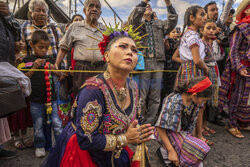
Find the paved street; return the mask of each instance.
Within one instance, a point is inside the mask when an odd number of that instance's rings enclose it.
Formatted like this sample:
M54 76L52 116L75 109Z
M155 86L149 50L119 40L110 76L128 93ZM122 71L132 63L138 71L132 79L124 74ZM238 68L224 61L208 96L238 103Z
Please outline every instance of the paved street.
M242 132L247 137L244 139L238 139L234 137L227 132L224 127L215 126L210 124L210 127L215 129L218 133L208 138L209 139L215 142L215 145L213 146L204 163L204 167L250 167L250 132ZM6 144L6 148L13 150L18 152L18 156L16 159L8 160L0 160L0 167L39 167L44 160L40 158L35 158L34 153L34 148L26 149L22 151L17 150L11 145L11 141ZM159 146L159 145L156 141L152 141L148 143L151 162L153 167L162 167L161 163L155 152ZM32 129L30 129L28 133L32 134Z

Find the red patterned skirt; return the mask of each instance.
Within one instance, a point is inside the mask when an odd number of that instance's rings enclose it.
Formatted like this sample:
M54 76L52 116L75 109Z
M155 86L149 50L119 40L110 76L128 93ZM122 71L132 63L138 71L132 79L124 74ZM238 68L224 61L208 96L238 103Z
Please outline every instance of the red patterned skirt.
M29 127L31 127L33 126L32 121L32 117L30 111L30 101L28 96L25 100L26 100L26 103L27 107L22 109L21 109L14 114L8 117L8 121L10 129L12 132L16 132L20 130L25 130Z

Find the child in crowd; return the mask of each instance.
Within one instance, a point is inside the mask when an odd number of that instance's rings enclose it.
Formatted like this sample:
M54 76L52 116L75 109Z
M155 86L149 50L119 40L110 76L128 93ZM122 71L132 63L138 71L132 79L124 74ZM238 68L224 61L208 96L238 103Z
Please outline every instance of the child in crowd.
M179 45L179 40L181 35L181 31L179 27L177 27L171 31L170 34L166 35L165 40L164 39L165 44L166 56L165 54L166 59L165 63L164 70L178 70L180 64L173 61L172 58L173 55ZM164 73L163 74L163 87L161 95L161 99L165 98L166 96L167 95L173 92L175 77L176 79L176 73L174 72L166 72Z
M44 133L44 121L47 117L47 123L52 123L52 126L54 133L56 141L62 131L62 124L61 120L58 115L57 105L56 100L55 88L53 80L50 72L46 71L29 71L24 74L31 79L31 83L32 91L30 98L31 103L30 108L33 122L34 132L34 145L36 149L35 152L36 157L41 157L45 156L45 151L44 146L45 148L46 141ZM23 62L26 63L22 66L29 69L49 69L53 66L54 62L52 57L47 56L47 52L50 45L48 34L42 30L38 30L33 33L31 38L30 45L34 51L31 55L24 58Z
M200 77L195 77L188 81L182 81L177 83L179 84L175 87L175 91L165 98L161 112L157 122L155 126L159 134L162 145L157 152L167 165L172 164L183 167L190 166L195 167L202 166L202 162L206 156L210 149L210 148L204 141L192 136L192 133L195 128L198 114L203 107L203 105L212 95L212 84L208 77L202 76Z
M209 71L208 76L211 81L213 85L213 95L211 99L207 102L206 107L204 114L203 127L203 136L207 136L211 135L209 133L215 134L216 133L214 130L207 127L207 120L215 120L216 116L219 114L218 103L218 93L220 81L219 78L219 72L217 63L213 53L213 42L216 38L216 31L217 27L216 23L212 20L209 20L205 22L204 28L201 28L202 39L205 45L205 50L206 56L204 60L206 64L209 68ZM212 145L212 142L208 143Z
M27 129L28 127L32 127L32 120L30 110L30 104L28 96L26 99L26 103L27 107L22 109L18 111L14 114L8 117L8 120L10 129L14 136L14 147L21 150L27 147L31 147L33 146L33 142L27 135ZM23 58L20 53L23 50L24 46L24 42L21 40L17 42L15 42L15 49L14 47L16 60L16 65L20 64ZM21 135L20 133L19 131L21 131Z
M176 84L177 86L179 81L180 82L185 80L189 81L192 78L197 76L201 76L208 75L209 67L205 64L204 59L206 55L205 52L205 46L202 40L198 31L204 26L206 17L205 12L203 8L199 6L190 6L186 11L184 17L184 21L183 34L181 40L179 49L177 49L172 59L177 62L182 63L179 69L179 71L176 78ZM199 113L197 123L196 132L196 136L204 141L209 142L211 142L204 138L202 134L203 130L203 115L204 107ZM186 26L189 28L185 31Z

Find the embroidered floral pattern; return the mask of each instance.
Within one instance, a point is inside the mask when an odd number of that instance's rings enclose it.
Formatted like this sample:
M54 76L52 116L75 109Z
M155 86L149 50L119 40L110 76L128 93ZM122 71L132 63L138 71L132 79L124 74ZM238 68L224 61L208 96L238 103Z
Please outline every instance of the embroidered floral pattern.
M101 105L99 104L98 103L96 99L95 101L89 102L87 103L86 107L82 109L83 115L80 121L81 125L82 128L85 133L85 135L89 137L90 142L92 142L91 133L98 128L99 124L99 119L102 115L101 109Z
M112 124L112 125L115 124L118 126L108 126L110 127L105 126L105 122L103 126L100 127L108 129L102 132L110 132L113 134L118 134L122 133L127 129L129 124L136 118L138 102L138 92L137 85L133 82L135 81L131 81L129 84L129 86L132 90L132 95L133 99L130 100L133 101L132 113L131 111L130 115L126 116L124 112L119 110L116 106L115 103L112 98L109 90L107 86L108 85L102 84L100 87L104 95L108 112L107 112L110 116Z
M139 93L138 88L135 82L134 81L130 81L128 85L129 85L129 89L132 89L131 103L133 101L132 111L131 111L130 115L126 116L124 112L119 110L116 106L114 101L113 100L108 87L106 84L104 84L103 80L97 77L93 77L88 80L87 80L83 86L92 86L99 87L103 93L105 98L106 104L106 110L103 115L103 121L102 121L100 126L98 132L104 134L118 134L123 133L127 129L129 124L135 119L139 108Z
M116 146L117 146L117 142L116 137L115 135L105 135L106 139L106 143L104 151L111 151L115 150Z

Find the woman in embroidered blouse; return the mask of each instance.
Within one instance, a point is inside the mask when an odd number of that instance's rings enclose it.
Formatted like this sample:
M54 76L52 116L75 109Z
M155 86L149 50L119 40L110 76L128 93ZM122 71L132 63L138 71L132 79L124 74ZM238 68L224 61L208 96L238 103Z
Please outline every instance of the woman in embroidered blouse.
M113 33L112 39L109 35L110 40L106 44L104 55L106 61L108 65L107 70L103 73L86 81L77 97L77 105L73 120L66 126L61 136L44 164L45 167L66 166L77 166L86 167L90 166L109 167L113 166L126 167L130 166L131 159L133 152L128 148L127 144L138 144L150 140L149 136L153 134L153 127L149 124L138 126L140 119L139 92L136 83L128 78L128 74L133 70L137 62L137 51L135 43L127 33L117 34ZM137 157L136 152L134 157Z
M204 141L192 136L191 134L195 128L198 114L204 103L209 99L212 94L212 83L207 77L201 76L199 77L194 77L189 81L179 82L175 88L175 92L166 97L163 104L162 108L161 113L155 126L158 132L163 146L159 148L162 157L166 157L172 163L177 166L185 167L194 166L192 167L199 166L203 160L210 149L210 148Z

